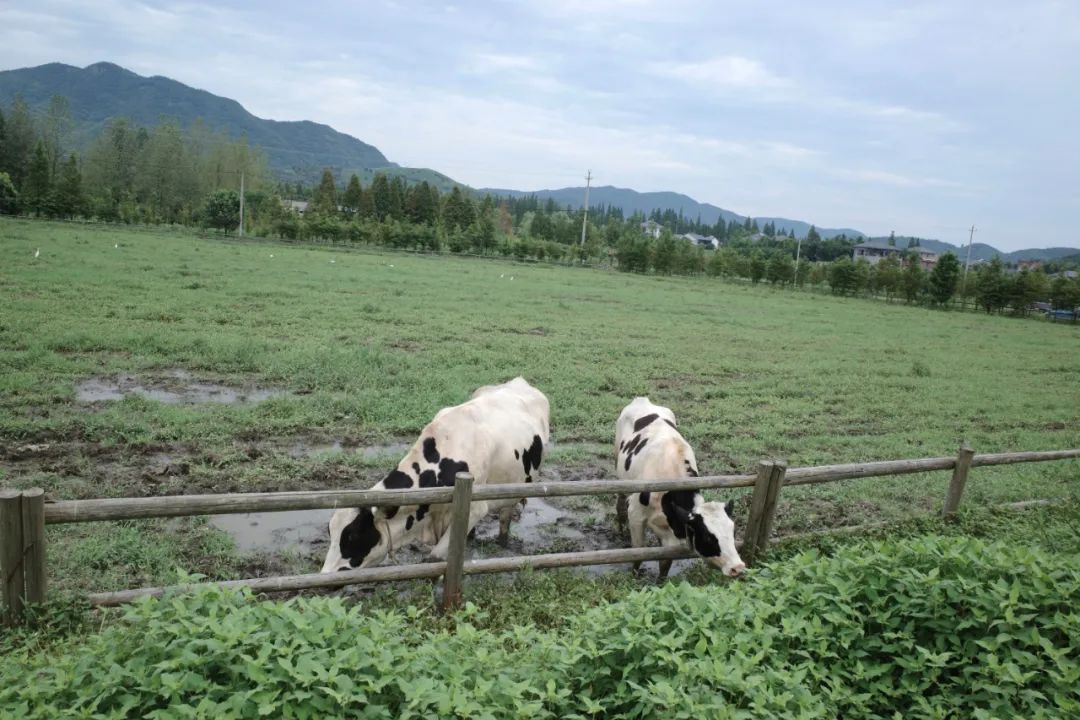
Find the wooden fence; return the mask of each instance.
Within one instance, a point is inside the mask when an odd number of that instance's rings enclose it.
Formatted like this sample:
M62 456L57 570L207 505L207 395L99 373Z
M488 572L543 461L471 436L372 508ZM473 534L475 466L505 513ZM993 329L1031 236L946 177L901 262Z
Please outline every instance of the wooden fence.
M249 588L258 592L289 591L399 580L443 577L443 607L453 608L462 602L462 578L467 575L545 568L606 564L695 557L688 548L674 547L617 549L473 560L464 560L469 506L472 501L518 498L587 495L629 494L647 491L696 490L743 487L753 487L741 554L747 565L763 554L771 538L775 512L782 487L849 479L953 470L943 508L944 516L957 512L970 468L1080 457L1080 449L976 455L966 444L956 457L925 458L787 469L783 462L761 461L755 474L640 481L608 480L474 486L469 473L459 474L453 487L399 490L312 491L72 500L47 503L42 489L0 491L0 611L6 625L23 621L28 606L46 601L46 525L66 523L254 512L451 503L451 539L447 561L344 571L147 588L91 594L88 599L93 606L113 606L140 598L208 585Z

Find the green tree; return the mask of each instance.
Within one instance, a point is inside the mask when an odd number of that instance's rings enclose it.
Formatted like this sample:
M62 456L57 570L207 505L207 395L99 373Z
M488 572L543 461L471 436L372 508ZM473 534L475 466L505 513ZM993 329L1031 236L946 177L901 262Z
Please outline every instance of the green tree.
M749 259L748 271L751 281L755 284L759 283L765 276L767 268L767 263L761 251L755 250L751 255Z
M773 254L768 263L766 273L766 277L771 284L786 284L792 280L794 275L794 264L792 258L785 252L780 251Z
M476 212L473 200L462 191L460 186L455 185L447 198L443 213L443 222L448 232L465 229L471 226L475 220Z
M976 302L989 314L1004 307L1007 301L1007 283L1002 262L999 256L995 256L991 261L979 268L975 286Z
M922 293L925 283L925 273L922 268L920 259L918 253L914 252L909 252L906 257L905 264L901 280L901 288L906 301L909 303L916 302Z
M828 280L832 293L840 295L848 295L857 292L859 280L855 265L848 257L843 257L830 264L828 275Z
M931 299L939 305L944 305L950 301L956 290L960 273L960 265L956 255L950 252L946 252L940 256L929 277L928 287Z
M55 211L62 217L71 217L83 214L85 201L82 189L82 179L75 155L73 153L62 167L54 187L54 203Z
M902 269L899 257L893 253L879 261L875 267L875 288L883 292L888 300L901 289Z
M806 238L806 243L820 243L822 239L815 226L811 225L808 231Z
M895 232L891 231L889 236L888 243L891 246L895 247L896 243Z
M338 212L337 191L332 172L328 167L323 169L320 183L314 193L313 198L307 211L327 217L334 217Z
M218 190L211 193L206 197L203 208L203 220L205 225L228 232L237 228L239 224L239 194L233 190Z
M655 271L662 274L670 274L674 268L676 253L676 241L673 234L665 228L661 235L656 241L652 259L652 264Z
M8 173L15 187L25 195L24 185L34 150L37 133L33 116L22 95L16 95L14 99L5 123L5 142L2 154L5 165L1 169Z
M17 211L18 195L14 185L7 172L0 171L0 214L13 214Z
M48 214L50 207L50 199L51 183L47 157L43 143L39 141L35 147L28 169L26 178L22 191L22 200L25 210L38 214Z
M348 184L341 198L341 203L344 213L350 217L354 217L358 214L362 201L363 192L361 186L358 176L354 173L350 177Z
M45 114L41 121L42 129L42 136L49 165L50 177L56 177L59 173L61 159L69 143L73 125L69 102L66 97L59 95L54 95L51 99Z
M1073 309L1080 306L1080 278L1068 278L1063 275L1058 275L1052 282L1050 289L1051 304L1056 309Z

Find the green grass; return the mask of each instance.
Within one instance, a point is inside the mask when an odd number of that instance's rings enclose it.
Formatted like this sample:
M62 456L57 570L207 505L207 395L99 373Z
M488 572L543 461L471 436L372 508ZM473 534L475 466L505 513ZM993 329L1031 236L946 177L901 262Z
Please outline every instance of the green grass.
M1080 337L1075 326L948 312L725 283L706 278L643 277L605 271L508 262L227 241L188 233L0 219L0 484L42 487L60 497L366 486L380 477L396 458L349 455L293 457L288 449L297 442L341 439L358 444L410 441L439 408L461 402L475 387L523 374L551 399L556 465L611 475L613 424L625 402L642 393L674 409L705 473L746 472L762 457L782 457L792 466L954 454L964 438L980 452L1066 448L1080 446ZM940 473L789 489L782 497L777 531L789 532L876 519L896 520L940 508L947 477ZM163 383L179 368L201 382L284 389L286 394L255 405L165 404L137 397L92 405L76 402L74 385L85 378L128 376ZM980 504L1068 494L1080 464L1066 462L974 470L964 503ZM213 562L191 563L216 542L207 527L183 522L182 542L143 564L154 569L139 580L161 580L168 564L225 574L248 568L244 559L206 551ZM70 563L56 578L58 588L105 589L124 580ZM103 528L52 529L59 553L112 532ZM153 458L159 453L184 460L183 471L158 473ZM160 526L137 523L144 542L155 542ZM94 544L106 556L109 541Z

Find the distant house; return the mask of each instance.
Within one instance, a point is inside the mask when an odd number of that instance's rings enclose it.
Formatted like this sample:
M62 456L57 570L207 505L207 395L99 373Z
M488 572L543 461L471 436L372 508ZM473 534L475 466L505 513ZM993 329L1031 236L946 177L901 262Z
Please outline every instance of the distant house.
M282 203L285 209L295 212L301 215L305 214L309 204L307 201L289 200L283 200Z
M1078 272L1073 270L1067 270L1049 275L1049 277L1053 278L1062 277L1070 279L1074 279L1078 277Z
M720 245L720 241L715 237L710 235L706 236L690 232L679 236L680 238L685 239L696 245L713 249L718 249Z
M660 237L663 227L651 219L641 223L640 227L641 231L646 235L655 239Z
M853 246L853 260L857 261L861 259L874 266L884 258L892 255L903 256L909 249L918 252L923 270L931 270L936 265L938 258L937 254L919 247L899 248L880 241L869 241Z
M1017 263L1018 270L1026 270L1033 271L1042 268L1044 263L1042 260L1019 260Z

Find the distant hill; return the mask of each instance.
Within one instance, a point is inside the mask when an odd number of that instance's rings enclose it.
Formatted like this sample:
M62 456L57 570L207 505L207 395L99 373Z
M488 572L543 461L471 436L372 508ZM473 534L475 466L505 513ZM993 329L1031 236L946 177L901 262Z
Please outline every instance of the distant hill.
M309 121L277 121L258 118L247 111L239 103L161 76L144 77L111 63L102 62L83 68L57 63L0 72L0 106L9 107L15 95L21 94L33 111L44 111L53 95L64 95L69 101L75 125L76 140L81 147L96 136L111 118L125 117L140 125L157 125L163 117L174 118L185 128L201 117L210 128L224 130L234 137L246 136L251 144L261 146L266 152L270 169L285 181L317 182L323 167L331 167L345 173L369 169L391 170L396 167L375 147L325 125Z
M1040 248L1027 249L1004 253L986 243L972 243L971 260L989 260L999 255L1004 263L1015 263L1020 260L1047 260L1063 258L1077 253L1077 249L1064 247ZM959 246L941 241L929 239L920 239L920 246L936 253L952 252L958 256L963 263L967 256L967 245ZM896 243L898 247L908 247L914 238L905 236L896 236ZM883 243L889 241L887 236L868 238Z
M714 224L721 216L727 221L743 222L747 217L707 203L701 203L686 195L673 192L640 192L630 189L607 186L590 188L590 205L604 204L622 208L625 213L630 214L638 211L647 214L653 210L681 210L685 218L695 220L700 216L703 223ZM505 189L485 188L477 192L510 197L521 197L534 195L543 200L550 198L561 206L581 207L584 202L584 186L551 190L523 191ZM798 237L805 237L810 227L810 223L778 217L753 217L761 227L767 222L774 222L778 231L786 232L792 228ZM843 234L849 237L863 237L864 233L848 228L829 228L817 227L818 232L825 238Z

